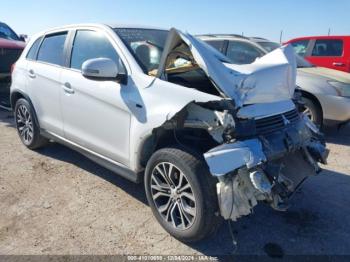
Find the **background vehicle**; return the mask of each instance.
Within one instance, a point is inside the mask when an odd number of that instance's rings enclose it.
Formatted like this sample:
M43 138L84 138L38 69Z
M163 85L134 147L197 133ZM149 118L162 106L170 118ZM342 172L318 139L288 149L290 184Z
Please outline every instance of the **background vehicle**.
M11 76L10 78L11 71L11 67L19 57L25 46L24 39L18 36L9 26L4 23L0 22L0 107L10 108L10 102L9 100Z
M242 84L240 88L232 88L248 76L242 72L221 53L189 34L173 29L169 31L160 29L93 24L67 26L47 31L33 37L14 68L11 89L11 102L13 106L18 134L24 145L31 149L36 149L46 144L50 139L72 147L98 163L135 182L144 182L148 201L154 215L159 222L170 234L183 241L194 241L204 238L215 231L222 218L234 220L251 213L258 201L265 201L278 210L286 210L288 198L306 178L320 171L317 162L325 163L328 153L323 142L319 140L320 133L310 120L299 115L292 97L295 89L295 62L293 49L289 47L278 49L273 55L275 64L271 66L269 54L259 61L263 72L255 72L255 66L247 67L255 78L256 88ZM252 93L245 92L248 86ZM235 79L231 77L235 69Z
M313 36L309 37L304 37L292 39L284 44L291 44L294 48L297 54L303 57L311 63L319 66L333 69L343 71L349 73L350 71L350 36Z
M326 68L315 66L305 60L301 57L297 55L297 77L296 82L302 93L305 106L304 113L308 115L313 122L320 126L324 123L327 124L339 124L350 120L350 74L345 73ZM219 47L223 53L235 63L244 64L250 63L269 52L281 46L279 44L263 38L255 37L248 38L236 35L212 35L210 36L201 36L202 39L210 44L215 48Z

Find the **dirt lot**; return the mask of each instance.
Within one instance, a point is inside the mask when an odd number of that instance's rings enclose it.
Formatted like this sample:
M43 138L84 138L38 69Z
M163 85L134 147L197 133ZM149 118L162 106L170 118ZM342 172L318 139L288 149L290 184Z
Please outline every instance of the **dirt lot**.
M156 255L204 254L209 255L230 254L233 250L227 224L223 224L217 235L210 239L197 244L187 245L172 238L161 228L153 217L146 201L143 185L134 184L100 167L79 154L55 143L37 152L29 151L21 144L13 125L13 119L9 113L0 110L0 254L151 254ZM244 218L233 225L238 244L236 254L264 254L274 252L280 252L284 254L350 254L350 206L349 202L350 184L350 125L338 132L334 129L327 130L327 140L331 152L328 165L322 174L309 179L291 201L291 207L288 212L282 213L274 211L263 205L256 208L254 214Z

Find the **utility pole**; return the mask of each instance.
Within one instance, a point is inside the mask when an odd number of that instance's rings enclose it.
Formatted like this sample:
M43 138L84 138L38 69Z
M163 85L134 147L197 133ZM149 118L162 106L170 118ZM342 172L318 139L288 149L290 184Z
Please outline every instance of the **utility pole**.
M331 28L329 28L328 31L328 36L329 36L331 32Z
M282 44L283 30L281 30L280 35L280 44Z

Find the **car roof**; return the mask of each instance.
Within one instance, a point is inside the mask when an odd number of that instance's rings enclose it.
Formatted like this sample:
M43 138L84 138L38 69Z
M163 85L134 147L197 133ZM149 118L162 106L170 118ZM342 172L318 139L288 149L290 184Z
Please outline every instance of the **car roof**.
M340 38L338 39L343 38L350 38L350 35L322 35L320 36L307 36L294 38L287 41L286 40L286 44L288 42L300 40L317 39L329 39Z
M126 28L145 29L164 30L169 30L167 29L143 25L122 24L114 23L80 23L78 24L70 24L53 28L48 29L38 33L38 34L35 35L42 35L51 33L56 31L73 29L77 27L95 27L103 29L104 28Z
M269 40L265 38L259 37L250 37L249 39L254 42L275 42L270 40Z
M235 34L199 34L201 35L196 35L196 37L207 40L211 39L222 40L238 39L249 40L249 38L241 35Z
M133 24L122 24L112 23L108 23L104 25L106 25L112 28L130 28L141 29L145 29L162 30L166 30L168 31L169 29L158 27L145 25Z

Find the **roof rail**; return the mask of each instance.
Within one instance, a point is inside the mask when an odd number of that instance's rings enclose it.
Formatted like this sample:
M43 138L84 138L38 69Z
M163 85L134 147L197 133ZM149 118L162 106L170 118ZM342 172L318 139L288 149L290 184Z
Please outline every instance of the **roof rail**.
M200 34L195 36L201 36L216 37L232 37L241 38L248 39L250 38L237 34L227 34L222 33L218 34Z
M263 40L268 40L268 39L261 37L248 37L252 39Z

